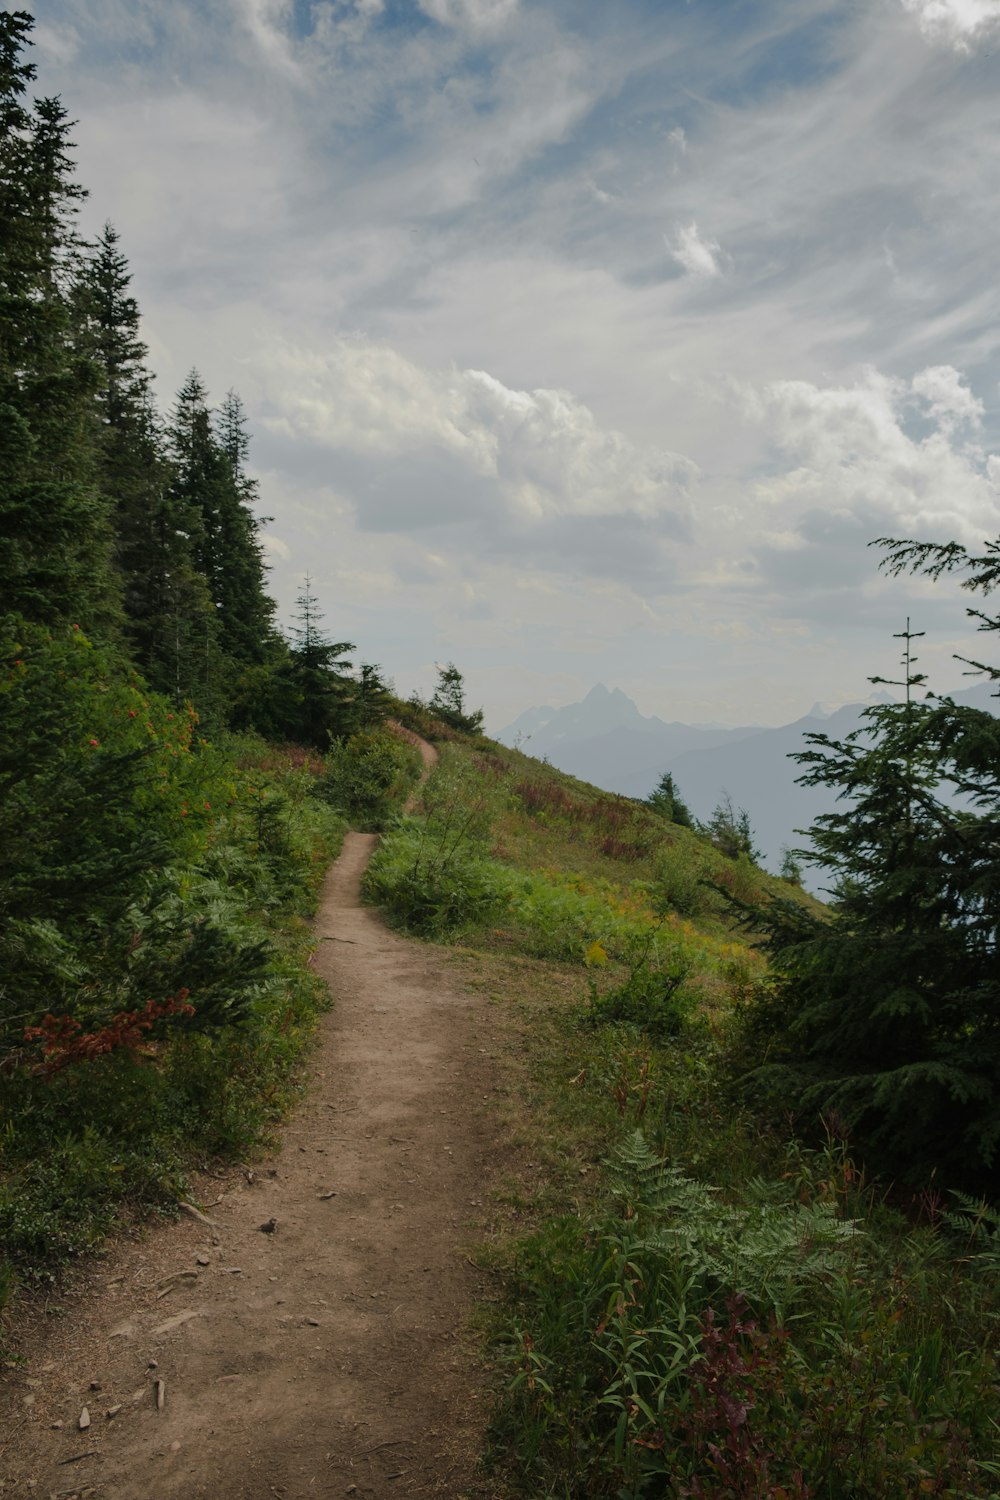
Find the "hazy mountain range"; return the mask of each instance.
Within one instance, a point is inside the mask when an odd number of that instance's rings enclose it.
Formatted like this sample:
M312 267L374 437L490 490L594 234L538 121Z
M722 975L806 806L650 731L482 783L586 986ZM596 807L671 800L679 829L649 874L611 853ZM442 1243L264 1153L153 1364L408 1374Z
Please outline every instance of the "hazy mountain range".
M654 789L664 771L669 770L684 801L698 819L705 821L727 794L735 809L746 808L765 866L778 870L784 848L808 843L795 829L807 829L819 814L833 809L836 799L827 789L796 786L800 767L788 756L806 747L806 735L820 732L840 740L859 726L866 703L850 704L829 712L817 703L804 717L781 727L692 725L643 716L627 694L598 684L579 702L562 708L529 708L495 738L607 790L642 799ZM991 683L982 683L954 695L957 701L997 713L998 705ZM823 886L823 874L806 869L806 882L813 890ZM883 693L868 701L889 701Z

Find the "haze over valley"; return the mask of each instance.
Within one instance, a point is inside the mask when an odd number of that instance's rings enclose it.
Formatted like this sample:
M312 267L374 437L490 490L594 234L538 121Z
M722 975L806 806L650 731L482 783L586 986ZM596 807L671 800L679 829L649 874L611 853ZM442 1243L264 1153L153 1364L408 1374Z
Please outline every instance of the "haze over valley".
M624 692L597 684L579 704L528 709L498 733L497 738L599 787L631 797L646 799L666 770L672 773L681 798L700 822L707 822L720 801L729 796L735 808L747 810L764 866L773 871L780 869L784 849L810 846L805 831L820 814L834 811L839 801L829 788L799 786L796 781L803 769L791 756L807 748L807 735L820 733L839 741L862 726L865 703L845 704L829 712L817 703L807 714L785 725L729 727L684 724L644 715ZM956 702L998 714L995 685L983 682L956 692ZM808 865L803 868L803 883L814 892L824 890L824 874ZM871 693L868 703L894 701L882 690Z

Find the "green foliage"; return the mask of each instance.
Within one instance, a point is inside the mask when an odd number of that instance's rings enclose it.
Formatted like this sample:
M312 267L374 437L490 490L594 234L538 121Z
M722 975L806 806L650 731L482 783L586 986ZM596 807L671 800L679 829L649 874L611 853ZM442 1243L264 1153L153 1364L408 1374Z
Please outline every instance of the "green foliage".
M810 1121L838 1117L871 1164L914 1181L930 1181L935 1174L956 1185L986 1185L993 1175L1000 1145L1000 978L996 935L1000 927L1000 874L996 854L1000 719L944 700L883 706L867 711L865 726L841 743L812 735L803 781L834 787L851 800L847 810L821 817L811 832L815 859L835 875L839 899L833 923L777 900L751 920L767 928L779 989L747 1016L756 1049L766 1048L766 1065L754 1069L749 1081ZM959 807L942 801L942 782L962 792Z
M369 899L379 902L398 923L413 932L440 937L492 919L505 906L508 882L504 872L487 856L490 827L490 795L468 764L445 756L424 785L421 802L424 816L419 825L402 827L379 845L365 875L364 888Z
M276 684L278 696L276 716L280 730L290 740L326 751L334 739L352 733L358 722L356 685L350 675L350 665L344 654L355 649L350 642L332 642L322 627L322 615L308 574L298 600L298 614L287 662L279 670Z
M712 909L712 894L709 883L710 863L706 852L678 843L663 845L657 859L655 880L651 889L656 910L673 910L688 918L704 915Z
M656 1041L663 1041L679 1034L691 1021L697 1006L697 997L684 987L694 967L690 953L680 944L657 943L658 929L654 929L638 946L625 981L603 988L592 976L587 1016L590 1024L622 1023L634 1026Z
M313 778L292 766L243 765L198 738L193 712L177 713L78 631L55 634L25 624L1 644L0 702L11 736L0 749L0 1051L7 1126L0 1146L0 1218L5 1254L22 1277L40 1274L105 1233L116 1205L175 1200L183 1167L195 1152L245 1149L273 1116L322 996L296 928L343 825L311 794ZM233 747L250 760L261 748L244 740Z
M428 706L431 712L452 728L467 733L475 734L480 731L483 719L483 710L467 711L465 703L465 688L463 675L452 662L438 669L438 683Z
M841 1209L839 1198L795 1197L792 1178L749 1181L737 1196L725 1196L669 1163L636 1131L618 1147L610 1186L614 1208L591 1223L557 1218L522 1244L512 1273L511 1304L499 1352L508 1380L494 1419L494 1441L524 1493L572 1496L786 1496L876 1500L885 1495L931 1493L990 1497L989 1465L977 1457L990 1451L996 1367L989 1349L970 1355L958 1316L941 1317L938 1295L956 1296L952 1273L925 1235L896 1244L890 1277L879 1246Z
M717 806L711 818L702 830L718 850L735 861L741 854L755 864L759 859L759 854L754 845L749 815L745 809L734 810L730 797L726 794Z
M680 797L672 773L664 771L656 788L646 799L646 804L655 812L666 820L688 828L693 827L693 820L689 810Z
M976 1199L953 1189L951 1195L954 1208L942 1212L942 1221L963 1240L975 1269L985 1273L1000 1276L1000 1207L993 1206L983 1199Z
M353 825L371 831L380 831L385 828L392 814L400 808L408 791L417 780L421 762L416 749L398 736L384 730L368 730L335 744L325 758L323 774L317 791L333 806L341 810Z
M88 436L96 374L79 346L69 291L79 246L73 219L83 192L74 180L69 123L59 100L38 98L29 111L24 97L35 70L20 59L34 23L24 12L0 12L0 435L0 609L52 624L76 620L111 631L118 615L117 591L111 565L111 505L95 486L95 453Z

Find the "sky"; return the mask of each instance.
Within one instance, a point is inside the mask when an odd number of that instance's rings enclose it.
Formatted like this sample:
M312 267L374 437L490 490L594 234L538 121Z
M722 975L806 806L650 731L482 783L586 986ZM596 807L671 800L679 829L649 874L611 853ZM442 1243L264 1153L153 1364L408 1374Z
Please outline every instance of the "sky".
M870 542L882 535L958 541L975 550L998 533L1000 477L1000 0L169 0L36 0L36 92L60 95L74 120L86 233L111 220L130 263L162 409L196 365L216 401L234 387L247 407L279 619L290 623L307 572L333 638L357 643L356 659L379 663L403 695L432 692L438 665L454 661L494 732L531 705L572 703L597 682L624 689L645 713L689 722L780 724L809 710L867 697L869 675L893 676L907 615L921 631L920 666L940 692L966 685L953 653L982 654L955 583L885 577Z

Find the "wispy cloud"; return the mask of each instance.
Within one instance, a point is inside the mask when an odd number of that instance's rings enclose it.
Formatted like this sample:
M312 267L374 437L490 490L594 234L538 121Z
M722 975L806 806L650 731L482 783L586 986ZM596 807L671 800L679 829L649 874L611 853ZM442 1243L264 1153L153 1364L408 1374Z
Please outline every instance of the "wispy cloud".
M219 392L234 383L246 397L275 534L273 586L286 608L305 562L327 580L344 635L383 643L390 666L464 652L509 693L528 671L548 674L564 694L631 663L651 684L644 706L710 719L730 713L698 697L716 683L737 717L814 691L808 653L821 650L846 697L850 672L863 682L883 594L866 543L881 529L982 539L995 515L1000 446L1000 287L994 271L1000 217L997 0L894 0L872 7L803 0L664 7L661 0L480 0L175 1L49 0L38 34L39 91L62 93L74 118L89 228L111 216L131 257L165 403L193 361Z

